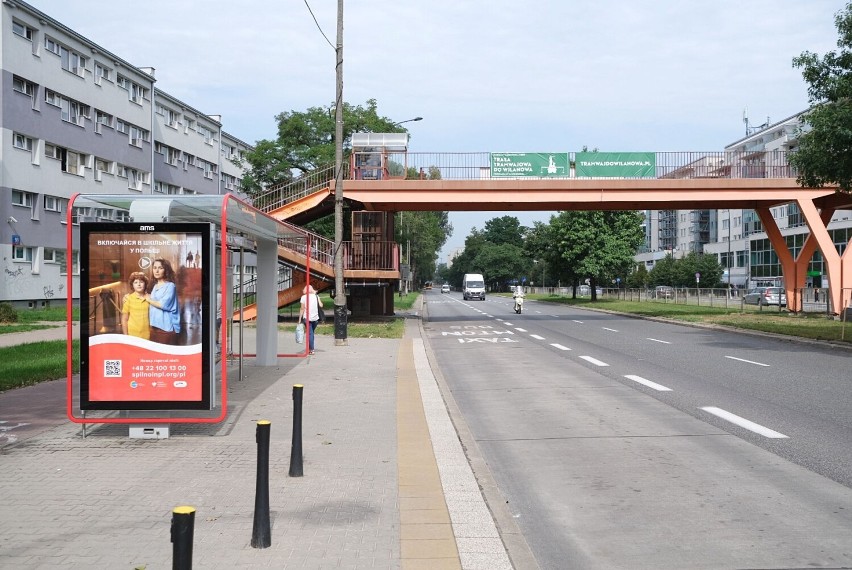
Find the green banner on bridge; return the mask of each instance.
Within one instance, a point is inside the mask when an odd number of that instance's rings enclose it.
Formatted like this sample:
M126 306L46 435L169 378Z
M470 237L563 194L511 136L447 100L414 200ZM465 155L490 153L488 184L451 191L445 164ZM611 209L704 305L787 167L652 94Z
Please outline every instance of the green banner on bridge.
M538 177L542 178L553 177L566 177L570 176L568 153L491 153L491 177Z
M656 157L654 152L629 152L619 153L597 152L576 152L575 157L575 177L637 178L656 178Z

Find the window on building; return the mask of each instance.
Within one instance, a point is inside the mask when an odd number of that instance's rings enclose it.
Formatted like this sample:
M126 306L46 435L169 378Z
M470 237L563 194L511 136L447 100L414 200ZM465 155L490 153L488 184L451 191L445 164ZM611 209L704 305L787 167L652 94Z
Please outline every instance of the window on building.
M183 158L185 170L188 166L195 166L196 162L196 157L193 155L185 152L183 154Z
M188 117L184 116L184 122L185 130L184 128L185 133L187 133L191 130L195 130L195 124L196 124L195 120Z
M33 248L25 246L13 246L12 251L12 258L14 262L33 262Z
M80 176L84 176L85 172L85 162L88 156L65 148L50 144L45 144L45 155L50 158L60 161L61 169L64 172Z
M35 31L34 29L20 22L13 20L13 33L26 39L32 41L34 37Z
M87 58L78 53L63 46L60 46L61 67L65 70L82 77L85 77L85 70L87 62Z
M65 276L68 272L67 255L67 250L56 249L55 252L56 261L60 266L60 274ZM71 266L72 274L75 275L79 274L79 252L73 249L72 253Z
M127 178L128 176L127 172L127 168L125 165L119 164L118 163L116 170L116 175L121 178Z
M148 141L150 136L148 131L146 130L131 124L128 124L129 128L130 144L137 146L141 146L141 141Z
M101 84L102 80L112 81L112 70L100 63L96 62L94 67L95 83L99 85Z
M101 132L101 127L112 127L113 121L113 116L110 114L100 110L96 109L95 116L95 124L96 132Z
M13 146L16 148L27 151L32 152L34 144L34 140L31 138L19 133L13 133Z
M129 127L127 123L120 119L116 119L116 126L115 128L117 132L120 132L125 134L129 134Z
M44 198L44 210L48 211L61 212L61 200L55 196L45 195Z
M211 130L207 127L203 125L198 125L197 132L202 135L206 143L211 144L213 139L213 135Z
M84 126L85 119L90 118L90 107L79 102L61 96L60 101L61 117L63 121L69 122L80 126Z
M32 98L34 97L35 89L35 84L21 77L17 76L13 76L13 90L20 93L24 94Z
M22 206L32 208L34 203L34 199L35 195L33 193L17 190L12 190L12 204L16 206Z
M166 162L171 165L177 166L180 161L181 157L181 151L170 147L166 147Z
M43 259L44 263L53 264L58 263L57 258L57 249L45 247L43 250Z

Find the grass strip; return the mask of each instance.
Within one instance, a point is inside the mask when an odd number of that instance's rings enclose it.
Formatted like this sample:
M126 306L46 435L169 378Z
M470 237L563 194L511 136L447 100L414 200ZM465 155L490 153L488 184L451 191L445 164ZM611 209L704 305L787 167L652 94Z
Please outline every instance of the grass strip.
M0 347L0 391L12 389L36 384L43 381L66 377L66 341L41 341L9 347ZM73 340L73 368L75 375L80 369L80 349L79 340Z

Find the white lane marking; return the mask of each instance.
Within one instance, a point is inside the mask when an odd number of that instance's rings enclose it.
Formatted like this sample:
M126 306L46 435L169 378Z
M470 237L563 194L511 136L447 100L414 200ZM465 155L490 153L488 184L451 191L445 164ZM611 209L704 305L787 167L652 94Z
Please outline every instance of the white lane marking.
M515 326L512 323L505 321L504 320L504 324L508 326Z
M657 339L649 337L646 338L646 339L651 341L666 344L671 344L671 342Z
M553 314L547 316L554 318L559 318L559 315L551 315Z
M520 332L527 332L527 330L519 327L515 327L515 331L516 330Z
M541 311L536 311L537 314L541 314Z
M672 391L672 389L662 385L656 383L636 375L625 375L625 377L636 382L658 391Z
M564 351L568 351L571 350L571 349L560 344L556 343L552 343L551 346L552 346L559 349Z
M601 328L604 330L605 330L613 332L619 332L618 330L610 328L604 327Z
M753 432L768 438L788 438L790 437L780 433L729 412L716 407L702 407L701 409L718 417L728 421Z
M535 339L538 340L544 340L544 337L535 334L531 334L530 337Z
M726 358L747 363L765 367L769 367L770 365L768 364L752 361L744 359L726 355L725 358Z
M579 358L583 359L597 366L604 367L609 366L608 364L594 358L590 356L579 356Z
M584 324L584 322L579 320L573 320L573 322L581 324Z
M500 322L505 322L504 319L499 318L495 319Z
M489 314L485 313L484 314L483 312L484 316L491 318L493 318L493 316Z

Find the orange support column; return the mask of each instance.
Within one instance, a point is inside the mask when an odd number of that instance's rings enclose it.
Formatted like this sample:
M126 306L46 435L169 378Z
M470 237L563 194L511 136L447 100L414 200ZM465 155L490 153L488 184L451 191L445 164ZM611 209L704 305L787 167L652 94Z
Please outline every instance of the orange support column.
M815 240L824 260L829 283L829 295L831 299L833 312L839 314L842 305L842 296L844 289L849 288L844 282L844 276L841 264L841 258L827 230L827 225L834 210L826 208L822 216L811 199L796 199L796 201L811 233L809 239ZM846 279L852 277L847 272Z
M788 308L797 312L802 309L802 300L797 294L797 290L805 286L805 272L796 272L797 264L787 246L785 238L781 233L768 207L759 207L755 209L759 217L778 258L780 263L786 291L787 303Z

